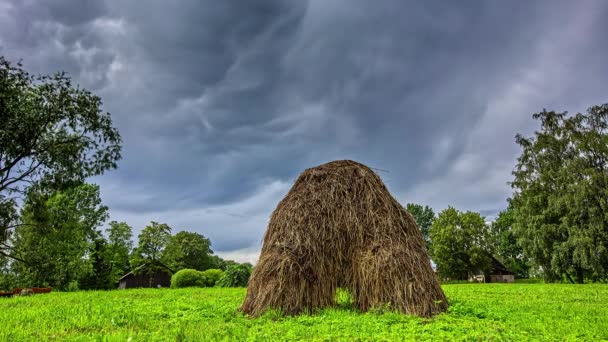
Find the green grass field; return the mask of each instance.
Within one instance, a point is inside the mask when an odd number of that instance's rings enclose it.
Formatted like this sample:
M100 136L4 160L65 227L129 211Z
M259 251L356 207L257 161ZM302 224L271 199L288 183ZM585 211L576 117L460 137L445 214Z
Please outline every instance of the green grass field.
M0 298L0 341L43 341L47 340L70 341L272 341L295 340L343 341L455 340L585 340L608 340L608 285L489 284L456 284L443 286L451 304L449 311L432 319L422 319L390 312L370 312L362 314L350 309L347 303L315 314L284 318L272 311L260 318L251 319L236 312L246 289L148 289L102 292L53 293L28 297Z

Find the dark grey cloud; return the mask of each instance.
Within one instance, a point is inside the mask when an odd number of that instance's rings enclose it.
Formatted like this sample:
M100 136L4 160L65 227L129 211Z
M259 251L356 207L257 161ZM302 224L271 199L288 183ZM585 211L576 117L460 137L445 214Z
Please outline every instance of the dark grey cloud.
M516 132L530 132L534 127L529 115L545 107L581 111L591 104L605 102L606 80L596 76L608 72L603 34L608 28L603 18L608 12L608 5L601 1L453 2L437 1L355 1L293 0L142 2L116 0L71 2L0 1L0 53L20 59L35 71L69 70L77 81L100 94L125 138L124 157L119 170L99 178L106 199L117 219L126 218L141 226L148 220L161 218L182 228L199 230L211 237L219 250L228 251L257 245L269 213L298 173L305 168L334 159L351 158L391 172L381 174L393 192L403 201L421 201L440 209L450 204L466 209L479 210L490 216L505 205L510 175L518 150L512 139Z
M94 90L102 87L107 83L106 72L114 58L115 52L110 50L104 40L103 33L98 31L98 19L103 18L107 13L105 3L101 1L85 0L76 2L63 0L43 2L27 0L17 1L9 0L0 3L0 27L3 31L0 35L0 53L18 59L22 59L30 71L37 73L49 73L61 70L67 71L76 77L80 83Z

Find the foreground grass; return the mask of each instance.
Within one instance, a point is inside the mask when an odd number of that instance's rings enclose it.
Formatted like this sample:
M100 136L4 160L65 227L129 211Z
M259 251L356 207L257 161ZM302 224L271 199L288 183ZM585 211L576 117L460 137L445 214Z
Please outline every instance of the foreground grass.
M29 297L0 299L0 341L43 341L47 340L70 341L164 341L323 340L327 341L342 340L514 340L608 340L608 285L489 284L443 285L451 304L449 311L432 319L422 319L390 312L373 312L361 314L345 306L323 310L313 315L286 317L270 312L261 318L251 319L235 312L244 297L245 289L148 289L102 292L54 293Z

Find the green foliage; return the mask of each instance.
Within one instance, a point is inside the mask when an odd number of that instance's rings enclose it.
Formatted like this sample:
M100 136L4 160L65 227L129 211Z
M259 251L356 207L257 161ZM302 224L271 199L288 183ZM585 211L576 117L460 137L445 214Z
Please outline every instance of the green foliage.
M608 281L608 205L605 200L608 196L608 105L590 107L586 113L568 117L566 113L544 111L533 115L534 119L539 120L541 127L530 139L517 134L516 142L523 148L514 172L512 186L515 192L511 204L515 214L513 227L525 254L544 270L545 281L558 281L564 278L581 283L586 279Z
M451 304L449 311L430 320L389 312L363 314L351 309L347 304L322 310L312 315L287 316L271 311L259 318L252 319L237 312L245 294L245 288L234 288L135 289L123 291L87 291L0 299L0 321L6 327L20 327L0 329L0 341L45 341L50 340L73 341L323 341L595 341L608 340L608 286L595 284L581 286L557 284L476 284L472 285L443 285Z
M113 221L109 223L109 227L106 231L108 237L107 256L111 266L111 271L110 280L112 284L116 285L121 277L130 271L130 264L129 257L133 247L132 236L132 228L127 223Z
M20 284L19 279L16 274L10 272L0 273L0 291L6 291L10 292L11 291L15 288L20 287Z
M218 281L224 273L222 270L216 269L209 269L204 271L200 271L193 269L182 269L174 274L171 279L171 288L196 287L213 287Z
M252 270L252 266L246 263L245 264L241 264L229 266L225 271L221 278L217 281L216 286L221 287L247 287L248 283Z
M12 259L0 256L0 291L12 291L14 288L19 287L19 280L17 276L13 271L11 265Z
M207 281L207 286L212 287L216 285L216 284L223 275L224 273L225 272L220 269L208 269L202 272L205 277L206 277Z
M107 208L101 204L98 185L83 184L78 186L49 194L34 192L30 192L22 212L23 225L17 227L13 241L15 254L28 263L20 262L14 262L14 269L26 284L32 286L43 286L48 285L55 288L64 289L71 283L94 271L91 258L86 258L87 254L95 253L95 240L99 235L97 229L107 218Z
M81 290L80 286L78 281L74 280L75 281L70 281L63 289L62 287L62 291L69 292L76 292Z
M439 275L444 278L459 280L467 279L469 275L487 272L490 266L491 260L489 253L488 238L488 230L483 217L478 213L468 211L464 213L450 207L440 213L433 223L430 230L430 237L432 241L431 255L433 260L436 264Z
M222 269L220 270L224 271L229 267L234 265L238 265L238 263L232 260L225 260L216 255L212 255L211 257L213 265L213 268Z
M17 212L17 206L14 199L5 197L0 191L0 263L8 263L8 258L18 259L11 251L11 246L9 242L13 231L19 224L17 224L19 216ZM0 164L2 161L0 158Z
M159 261L167 245L171 239L171 228L166 224L152 221L150 225L146 226L141 232L138 237L138 247L135 249L133 257L131 260L131 268L135 268L146 263L154 263Z
M112 278L112 269L107 242L101 235L95 239L93 249L89 254L88 258L91 262L92 266L92 272L81 277L78 282L78 288L83 290L102 289L111 289L115 288L115 284Z
M211 257L212 251L210 247L211 245L210 241L201 234L185 231L181 231L171 238L163 252L161 260L165 264L170 268L175 271L188 268L199 270L205 270L214 267L214 261Z
M191 269L182 269L174 274L171 279L171 288L198 287L205 287L209 285L209 281L203 272L197 270Z
M499 213L498 217L490 226L491 244L494 250L494 256L505 265L506 268L515 273L519 277L528 277L530 268L523 256L523 249L518 243L514 232L512 228L515 219L513 210L510 208Z
M406 209L414 218L421 231L421 232L426 244L427 250L430 250L431 241L430 236L430 229L435 219L435 214L433 210L428 206L424 206L417 204L411 203L406 204Z
M34 188L45 190L60 190L82 182L88 177L102 174L106 170L116 168L116 162L120 159L121 139L117 130L113 127L110 115L101 110L101 99L83 88L73 86L69 77L64 73L49 75L33 76L23 69L21 64L13 64L0 55L0 254L14 256L7 241L12 230L20 224L17 219L14 199L23 200L23 194Z
M11 263L12 259L0 255L0 291L10 291L17 286L17 275L12 272Z

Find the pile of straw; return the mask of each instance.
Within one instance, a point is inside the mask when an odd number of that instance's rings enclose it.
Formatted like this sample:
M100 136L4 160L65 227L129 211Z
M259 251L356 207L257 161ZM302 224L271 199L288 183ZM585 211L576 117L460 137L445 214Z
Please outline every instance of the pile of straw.
M327 163L303 172L272 214L264 240L260 258L250 279L246 298L240 310L255 317L269 309L279 309L288 314L296 314L334 305L336 288L345 288L351 292L354 304L361 311L388 305L393 309L404 313L428 317L447 309L447 300L432 269L422 236L413 218L391 195L379 177L369 168L357 162L346 160Z

